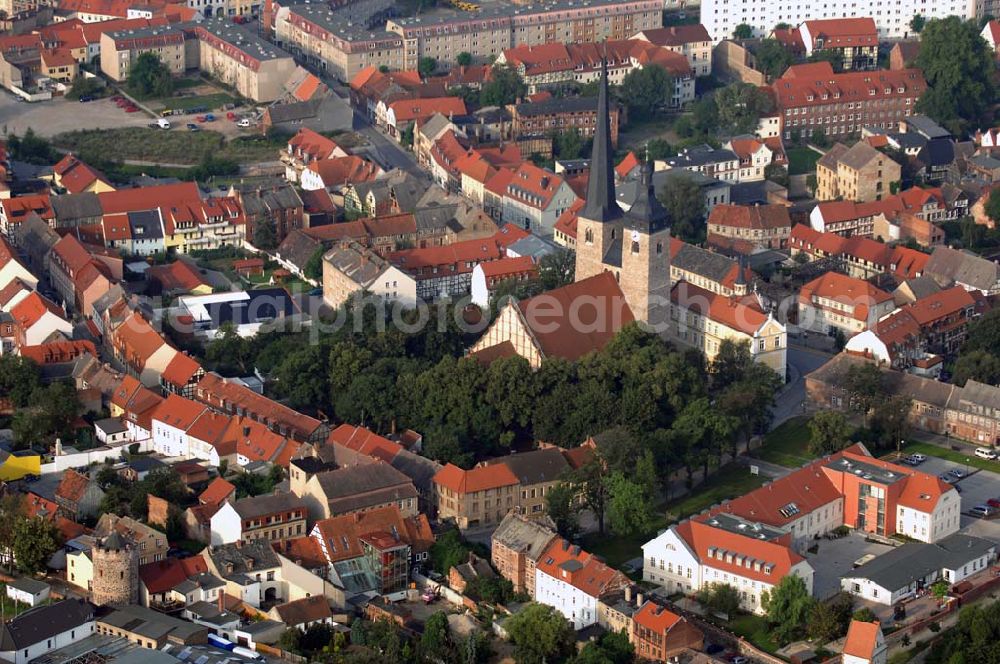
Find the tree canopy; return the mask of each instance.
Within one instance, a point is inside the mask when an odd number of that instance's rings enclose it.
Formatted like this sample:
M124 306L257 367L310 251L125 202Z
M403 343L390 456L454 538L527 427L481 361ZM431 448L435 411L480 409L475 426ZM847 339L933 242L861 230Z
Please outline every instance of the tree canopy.
M656 66L649 66L639 69L633 69L624 77L620 90L621 100L627 108L631 119L642 120L652 118L654 113L670 107L674 92L674 82L671 76L664 68Z
M508 619L505 626L515 649L515 657L519 664L541 664L547 662L566 661L575 651L575 633L571 624L551 606L531 602Z
M795 574L788 574L771 590L762 592L761 601L774 636L780 643L786 643L796 638L802 634L814 602L801 577Z
M794 59L791 53L777 40L772 38L762 39L754 54L758 69L771 79L779 78L788 67L794 63Z
M523 97L527 91L527 87L517 72L512 67L493 65L491 79L483 85L480 96L480 103L484 106L503 106L514 103L519 97Z
M126 82L126 89L129 93L139 98L168 97L174 92L174 80L168 68L154 52L144 52L138 57L129 70Z
M917 111L926 114L958 135L979 124L995 99L995 90L992 76L995 68L993 57L975 22L963 20L956 16L927 21L921 33L921 46L915 65L922 70L929 88L921 95L916 107Z
M668 178L658 194L658 198L670 214L672 219L672 231L674 236L690 243L698 243L704 240L706 232L705 224L706 214L706 206L703 193L691 175L683 173L676 176Z

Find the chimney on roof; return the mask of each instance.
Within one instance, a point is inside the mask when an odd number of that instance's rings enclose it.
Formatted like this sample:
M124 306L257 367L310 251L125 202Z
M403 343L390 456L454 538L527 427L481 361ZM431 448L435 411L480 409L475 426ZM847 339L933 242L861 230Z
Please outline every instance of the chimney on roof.
M644 604L644 594L640 592L640 593L637 594L636 599L636 604L639 608L640 607Z
M624 598L627 603L631 603L633 599L633 594L631 585L625 587L624 594Z

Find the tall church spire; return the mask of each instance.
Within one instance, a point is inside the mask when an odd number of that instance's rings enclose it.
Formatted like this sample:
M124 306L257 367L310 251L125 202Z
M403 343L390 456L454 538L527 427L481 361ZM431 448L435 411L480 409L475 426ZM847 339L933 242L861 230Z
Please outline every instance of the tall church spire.
M590 171L585 208L580 212L580 216L593 221L604 222L615 221L623 217L623 212L617 203L615 192L613 154L611 140L606 57L602 57L602 66L596 118L596 123L590 166Z

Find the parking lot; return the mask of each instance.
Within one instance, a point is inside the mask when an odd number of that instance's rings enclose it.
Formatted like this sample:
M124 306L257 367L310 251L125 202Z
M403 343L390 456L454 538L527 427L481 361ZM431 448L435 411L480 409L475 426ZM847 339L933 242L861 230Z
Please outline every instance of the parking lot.
M38 103L17 102L10 93L0 93L0 125L9 133L23 134L30 126L37 135L50 137L63 132L84 129L108 129L124 127L145 126L153 120L145 112L126 113L107 98L84 103L58 98Z
M821 539L814 542L818 547L817 554L806 554L807 560L814 570L814 595L820 599L827 599L841 590L840 581L841 577L853 569L853 563L866 554L881 555L892 549L888 545L866 542L863 534L853 532L839 539Z
M969 509L977 505L985 504L989 499L1000 498L1000 473L976 469L975 467L935 457L928 457L926 461L917 466L920 471L939 476L956 469L962 472L966 476L956 482L961 492L962 508L961 526L964 528L980 520L966 514Z

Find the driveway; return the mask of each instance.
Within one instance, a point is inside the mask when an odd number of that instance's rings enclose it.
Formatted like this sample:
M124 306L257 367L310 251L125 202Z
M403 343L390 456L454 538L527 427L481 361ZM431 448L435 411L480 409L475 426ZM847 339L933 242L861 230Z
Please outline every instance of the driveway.
M829 354L802 346L790 344L787 349L787 360L790 376L789 382L783 387L775 399L775 404L772 409L773 417L771 428L775 428L783 422L804 412L803 407L805 400L805 386L804 377L827 362L831 358Z
M59 98L37 103L17 102L9 93L0 93L0 125L7 134L16 133L22 136L29 127L37 134L48 138L63 132L86 129L113 129L123 127L144 127L153 120L144 112L126 113L107 98L87 103L82 103Z
M816 554L806 554L807 560L814 570L814 596L820 599L826 599L841 591L840 578L853 569L853 563L864 555L871 553L881 555L893 549L888 545L866 542L863 534L852 532L848 535L838 539L821 539L813 542L819 546Z

